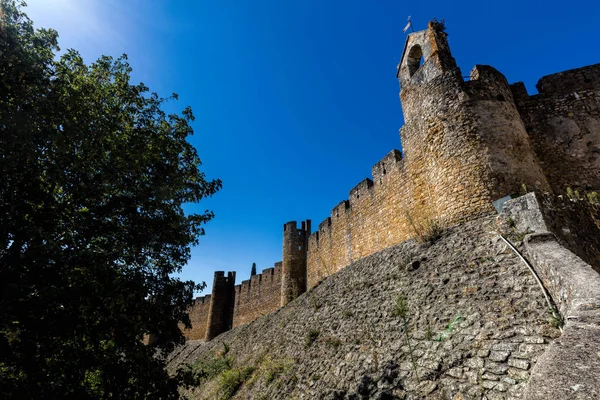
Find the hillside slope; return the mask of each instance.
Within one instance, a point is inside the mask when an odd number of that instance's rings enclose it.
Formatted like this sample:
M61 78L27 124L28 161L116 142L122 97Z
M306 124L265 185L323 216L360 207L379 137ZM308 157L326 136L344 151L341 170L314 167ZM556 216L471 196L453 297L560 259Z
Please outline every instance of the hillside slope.
M357 399L361 398L398 399L426 398L431 399L499 399L520 398L528 382L530 370L547 345L561 333L549 324L549 314L543 295L527 268L497 236L494 217L488 217L452 228L440 240L429 246L409 241L387 249L359 261L340 271L277 312L225 333L209 342L189 341L170 356L169 367L172 372L185 363L209 372L204 384L186 393L197 399L227 398L236 390L234 397L244 399ZM230 365L232 371L217 373ZM408 347L406 333L411 338ZM229 364L219 369L213 366Z

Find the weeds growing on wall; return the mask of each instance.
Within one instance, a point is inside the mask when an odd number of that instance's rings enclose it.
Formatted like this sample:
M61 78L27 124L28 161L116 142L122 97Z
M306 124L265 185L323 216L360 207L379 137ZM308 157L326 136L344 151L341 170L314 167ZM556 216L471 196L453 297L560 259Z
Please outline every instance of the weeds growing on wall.
M365 321L363 325L363 336L368 338L372 353L374 370L377 370L379 363L379 357L377 351L379 344L380 337L379 336L377 327L375 323Z
M598 193L594 191L581 193L577 190L574 190L570 187L566 187L566 196L572 201L587 201L590 205L595 206L600 206L600 197Z
M329 347L336 349L340 347L342 343L340 339L336 337L330 336L328 336L325 340L325 344Z
M574 190L570 187L566 187L566 196L572 201L587 201L590 205L595 206L600 206L600 197L598 193L594 191L581 193L577 190Z
M305 347L307 348L311 346L316 341L319 336L320 332L318 330L314 329L310 329L307 333L305 339Z
M553 328L562 329L562 326L563 328L565 322L563 317L559 311L554 307L553 307L549 309L549 323Z
M312 308L315 313L321 308L321 304L320 303L315 295L311 293L309 297L309 301Z
M590 192L586 194L586 198L589 203L593 205L598 206L600 205L600 197L597 192Z
M575 201L582 200L582 198L578 190L572 190L572 188L571 187L567 187L566 192L567 197L571 200Z
M184 384L187 388L201 386L208 381L214 379L218 379L218 388L215 396L220 400L228 400L232 398L240 387L248 380L254 371L254 367L233 368L235 358L229 354L230 347L225 343L223 343L223 349L217 353L215 357L207 361L201 360L191 365L187 365L179 370L184 378Z
M234 362L234 357L229 355L229 346L223 342L223 349L213 358L207 361L200 360L193 364L184 367L180 369L185 377L185 386L201 386L205 381L213 379L222 373L231 369Z
M521 186L521 190L520 195L526 195L528 193L528 189L525 183L522 183Z
M412 365L416 380L419 381L416 361L414 355L414 350L410 341L409 328L408 322L410 309L407 301L404 295L401 294L397 297L395 306L393 311L393 315L401 318L403 324L403 328L405 336L405 342L407 346L408 350L408 354Z
M245 367L241 368L237 368L224 371L219 377L218 400L228 400L232 398L243 384L250 378L254 371L254 367Z
M434 336L434 335L433 331L430 325L428 324L426 328L425 335L425 339L428 340L432 340Z
M462 316L460 312L457 315L440 334L439 338L438 336L438 341L440 342L452 336L455 326L462 320Z
M266 355L263 359L258 370L258 376L262 376L267 386L281 376L286 376L290 375L294 365L294 361L291 359L273 359L270 355Z
M420 243L428 242L432 243L440 238L445 230L444 225L439 218L429 217L422 218L421 221L417 221L413 216L409 210L405 210L405 215L414 235Z

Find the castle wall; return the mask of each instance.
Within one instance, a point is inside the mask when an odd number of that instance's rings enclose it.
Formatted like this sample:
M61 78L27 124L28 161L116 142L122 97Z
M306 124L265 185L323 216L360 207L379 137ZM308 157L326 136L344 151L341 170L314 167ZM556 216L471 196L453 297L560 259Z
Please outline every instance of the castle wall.
M373 167L371 179L365 179L350 191L349 198L334 208L331 214L309 238L307 262L308 288L354 261L412 237L425 239L436 225L447 226L494 212L492 202L507 195L518 193L525 184L529 189L549 190L549 185L539 165L520 115L513 101L511 90L504 76L490 66L476 66L466 82L450 53L445 34L432 24L429 30L409 34L398 73L402 89L400 94L405 123L400 132L405 157L395 150Z
M307 287L315 286L319 281L355 261L384 248L407 239L412 236L404 210L408 209L408 200L409 182L405 178L402 156L398 150L393 150L372 168L373 179L365 179L349 192L349 200L343 201L333 208L330 216L320 224L317 231L310 235L308 242L307 269Z
M365 178L349 192L348 199L339 203L311 235L311 220L303 221L299 229L295 221L284 224L283 261L234 287L234 278L216 274L212 297L196 303L190 315L195 326L185 335L189 338L210 338L234 326L246 324L285 305L325 278L357 260L413 237L424 240L436 230L495 212L492 201L527 190L564 192L565 188L600 190L600 64L543 77L538 84L539 95L529 96L522 83L509 86L504 76L492 67L477 65L465 81L451 54L442 24L431 22L428 30L409 34L397 75L401 85L400 97L405 121L400 133L404 154L394 149L372 168L372 178ZM576 238L587 249L593 249L592 261L596 259L598 242ZM570 226L574 227L580 223L569 215ZM556 213L555 217L563 221L567 218Z
M183 331L184 336L189 340L196 340L205 339L207 331L208 323L209 307L211 299L211 295L207 295L205 296L196 298L193 305L190 307L189 312L190 321L192 326L191 329L184 329L183 326L180 327Z
M252 276L250 280L243 281L240 285L236 285L234 289L234 298L233 327L246 324L251 322L263 315L273 312L280 308L281 290L281 262L275 264L274 268L264 269L261 274Z
M488 162L491 195L494 200L510 195L518 194L523 191L523 185L530 190L549 192L550 187L532 148L530 139L513 99L511 90L505 77L493 67L482 65L476 65L470 73L470 80L464 83L465 92L468 99L463 102L463 107L467 107L475 116L476 129L483 146L482 157Z
M596 190L600 189L600 64L593 65L546 76L540 79L537 85L539 95L529 96L522 82L512 85L514 97L537 156L553 190L557 193L564 193L567 187L575 189Z

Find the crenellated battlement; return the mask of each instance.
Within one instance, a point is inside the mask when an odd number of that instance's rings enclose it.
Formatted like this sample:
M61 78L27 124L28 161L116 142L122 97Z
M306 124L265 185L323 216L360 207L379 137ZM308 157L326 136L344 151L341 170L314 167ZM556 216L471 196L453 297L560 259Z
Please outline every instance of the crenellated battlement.
M379 185L387 183L389 181L388 177L392 174L397 174L402 173L404 166L402 154L399 150L394 149L372 167L372 179L375 185Z
M464 82L464 91L468 96L468 101L498 101L503 102L505 101L512 102L513 98L511 89L504 75L491 66L485 65L477 65L470 71L470 80Z
M540 94L549 96L570 94L577 91L596 90L600 90L600 63L583 67L565 71L545 76L540 79L536 85L537 89Z
M296 221L289 222L284 225L284 229L282 255L282 273L281 296L280 305L284 306L291 301L306 291L306 257L308 244L308 240L311 230L311 220L301 221L301 227L298 229Z
M194 300L194 304L208 304L210 301L211 296L209 293L208 295L197 297Z
M253 275L250 280L242 281L240 285L236 285L234 290L235 294L233 316L233 327L245 324L250 322L262 315L276 310L280 307L281 287L281 263L276 263L273 268L264 269L260 274Z
M553 191L563 193L568 188L591 191L600 187L600 113L600 63L541 77L536 86L540 94L529 95L523 83L518 82L510 86L515 102L539 163Z
M235 272L229 272L226 278L224 271L217 271L214 276L213 293L208 295L196 298L189 312L192 328L183 330L185 336L189 339L209 340L213 337L236 326L246 324L267 313L275 311L280 307L281 291L281 278L282 262L276 262L273 267L265 269L259 274L253 275L249 280L245 280L235 286Z

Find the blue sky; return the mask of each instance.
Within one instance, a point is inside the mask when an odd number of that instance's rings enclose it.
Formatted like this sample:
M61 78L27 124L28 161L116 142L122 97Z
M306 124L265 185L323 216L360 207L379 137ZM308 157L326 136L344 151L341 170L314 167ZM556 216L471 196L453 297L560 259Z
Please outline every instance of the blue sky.
M28 0L27 12L37 25L58 29L60 48L77 48L89 63L103 54L117 56L126 52L134 70L133 81L141 81L163 96L178 92L179 101L167 105L170 112L191 105L197 118L191 142L197 147L206 175L223 179L223 191L198 205L187 207L188 211L212 209L217 216L208 225L181 277L207 282L209 294L214 270L237 270L238 282L249 277L251 263L256 261L259 272L281 259L282 226L285 221L311 219L315 228L360 180L370 176L371 167L393 148L401 148L398 131L403 123L395 74L405 39L402 29L411 14L416 30L424 29L429 18L445 19L452 52L465 76L475 64L491 64L507 76L509 82L524 81L530 94L536 93L535 84L542 75L600 62L600 5L594 1L565 2L545 1L450 2L446 1L410 2L379 0L316 1L246 0L229 1L179 0Z

